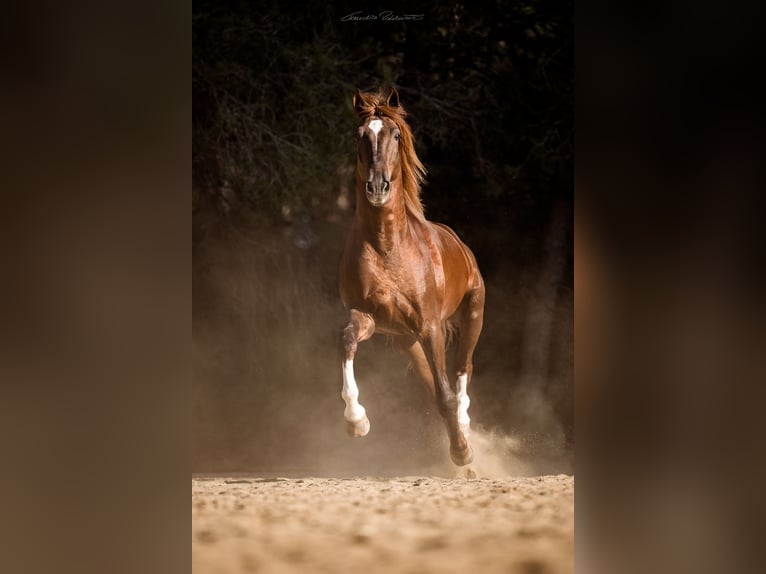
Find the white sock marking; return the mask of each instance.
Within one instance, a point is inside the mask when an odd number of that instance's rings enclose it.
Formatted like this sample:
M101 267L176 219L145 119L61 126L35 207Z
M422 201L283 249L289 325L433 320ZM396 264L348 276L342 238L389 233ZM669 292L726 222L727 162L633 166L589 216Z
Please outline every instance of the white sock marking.
M458 402L457 411L457 420L464 434L467 436L469 431L470 421L467 411L470 404L470 400L467 391L467 374L459 374L457 381L458 390L457 395Z
M357 422L365 416L366 412L365 408L358 402L359 391L355 381L353 367L353 360L348 360L343 362L343 387L341 395L346 404L344 412L344 418L350 422Z
M383 122L379 119L376 119L369 122L368 126L373 133L373 154L377 153L377 135L380 130L383 126Z

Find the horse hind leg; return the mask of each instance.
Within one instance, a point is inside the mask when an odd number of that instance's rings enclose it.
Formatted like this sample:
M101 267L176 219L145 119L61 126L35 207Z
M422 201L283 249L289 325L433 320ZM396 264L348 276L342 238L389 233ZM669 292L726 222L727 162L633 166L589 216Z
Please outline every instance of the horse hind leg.
M410 364L428 399L431 404L435 403L436 399L436 393L433 376L426 356L422 346L417 340L408 338L400 343L401 347L406 351L410 360Z
M342 343L343 359L342 364L343 384L341 396L345 403L344 418L346 422L346 431L350 436L355 438L367 435L370 429L370 423L366 413L366 409L358 402L359 390L355 380L353 364L358 342L363 341L371 337L374 332L374 321L371 316L353 309L350 314L350 321L344 329L342 335Z
M471 463L474 457L473 451L459 425L457 419L457 409L458 403L456 395L450 386L446 370L446 362L444 332L440 325L433 324L425 329L424 334L420 341L430 366L435 389L437 408L446 425L450 443L450 457L456 465L463 466Z
M456 358L457 419L461 430L468 438L470 431L470 418L467 411L470 404L470 399L468 395L468 387L472 378L473 366L472 361L473 353L479 338L483 325L484 300L485 296L483 284L468 292L459 307L457 319L460 334Z

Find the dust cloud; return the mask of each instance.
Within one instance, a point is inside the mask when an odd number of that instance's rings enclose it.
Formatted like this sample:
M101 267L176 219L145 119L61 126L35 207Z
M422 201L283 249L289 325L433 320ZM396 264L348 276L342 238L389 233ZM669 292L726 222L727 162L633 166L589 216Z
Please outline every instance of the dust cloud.
M193 358L194 364L193 471L197 473L256 473L275 476L391 476L420 475L450 477L467 473L489 478L572 472L572 300L568 293L559 296L550 315L551 340L547 343L545 371L536 378L522 378L527 306L534 295L535 270L520 272L498 257L503 252L495 234L478 229L467 241L476 253L488 287L484 329L474 357L474 375L470 390L471 441L477 457L469 469L456 469L449 459L446 432L440 418L409 369L406 357L386 338L377 335L360 346L354 363L362 402L372 423L369 435L361 439L348 439L344 428L339 345L339 336L346 319L337 291L337 266L351 219L349 213L321 218L296 217L285 225L265 224L254 215L225 219L196 220L193 253Z

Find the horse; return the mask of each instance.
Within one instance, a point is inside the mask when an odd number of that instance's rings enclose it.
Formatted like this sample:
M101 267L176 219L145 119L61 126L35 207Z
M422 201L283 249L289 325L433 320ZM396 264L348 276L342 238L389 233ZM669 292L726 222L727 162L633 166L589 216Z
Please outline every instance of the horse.
M352 437L363 437L370 431L370 422L365 409L359 401L359 391L354 374L354 359L358 344L379 333L392 337L407 353L415 372L444 421L449 439L451 460L458 466L470 464L475 457L468 441L470 426L468 390L473 374L472 358L483 326L485 287L474 254L448 226L426 220L420 194L427 171L415 153L412 132L405 120L406 115L395 86L387 94L355 91L352 102L357 119L356 208L339 266L338 284L341 300L348 314L348 321L341 335L341 344L344 414L347 433ZM446 345L448 336L454 329L459 336L455 366L455 391L451 385L446 368Z

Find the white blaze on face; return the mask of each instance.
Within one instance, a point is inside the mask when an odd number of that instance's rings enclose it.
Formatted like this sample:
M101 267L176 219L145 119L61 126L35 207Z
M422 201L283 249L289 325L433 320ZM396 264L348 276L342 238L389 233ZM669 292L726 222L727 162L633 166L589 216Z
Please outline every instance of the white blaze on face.
M467 411L470 404L470 400L467 391L467 374L459 374L457 381L457 398L458 402L457 411L457 420L463 433L467 436L469 431L470 421Z
M365 408L358 402L359 391L355 381L353 367L353 360L346 360L343 364L343 387L341 395L346 404L344 415L345 420L352 422L358 422L365 416L366 412Z
M368 126L373 133L373 153L377 153L377 138L378 132L383 128L383 122L379 119L375 119L369 122Z

